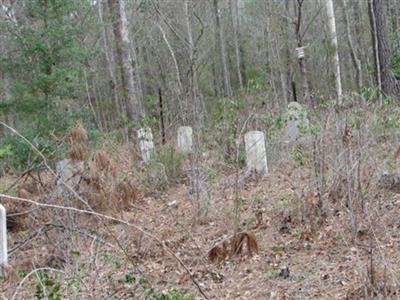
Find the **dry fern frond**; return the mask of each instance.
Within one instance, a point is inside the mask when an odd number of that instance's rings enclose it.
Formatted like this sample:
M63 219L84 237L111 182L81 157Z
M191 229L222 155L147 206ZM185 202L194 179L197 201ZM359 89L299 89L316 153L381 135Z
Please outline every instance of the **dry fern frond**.
M113 161L109 155L104 151L97 151L93 156L93 160L96 165L97 169L101 171L109 172L112 177L115 177L116 169L115 165Z
M259 247L254 235L250 233L244 232L236 234L232 239L231 242L231 255L236 255L243 254L244 250L244 246L246 246L247 250L249 256L252 256L254 252L258 252L259 251Z
M225 241L221 244L219 244L215 246L209 251L208 256L209 260L214 263L218 263L226 259L229 253L228 249L228 245L226 241Z
M256 254L259 250L259 246L257 241L255 237L252 233L246 232L238 233L229 239L229 241L225 241L214 246L208 253L208 257L211 262L216 263L220 262L224 260L228 257L231 257L243 254L246 248L247 249L247 253L250 258L255 252Z
M70 129L68 135L68 141L70 145L81 144L86 144L88 141L88 135L87 131L79 121L75 126Z
M129 203L134 201L138 199L139 195L139 191L138 190L134 184L128 180L124 180L118 184L117 189L119 194L119 198L121 202L123 207L128 207Z
M72 144L70 150L68 153L69 158L73 160L84 160L88 150L86 145L78 144Z

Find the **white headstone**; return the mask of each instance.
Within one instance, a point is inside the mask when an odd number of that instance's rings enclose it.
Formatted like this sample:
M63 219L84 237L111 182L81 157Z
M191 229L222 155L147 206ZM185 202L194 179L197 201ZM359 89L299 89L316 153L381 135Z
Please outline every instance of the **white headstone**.
M249 172L254 172L261 175L264 175L268 173L266 151L264 133L260 131L250 131L245 134L244 138L245 142L246 158L247 168Z
M178 151L185 154L191 152L192 150L193 143L192 134L192 128L189 126L182 126L178 128L177 135L178 133L177 141Z
M309 121L307 116L307 112L299 103L295 102L290 102L288 105L288 110L286 116L287 121L286 132L284 140L290 147L302 142L301 137L305 135L301 134L309 128Z
M8 260L7 239L6 215L6 211L3 205L0 204L0 276L4 277L5 275L5 271L4 269L6 265Z
M142 128L137 131L139 142L139 147L140 149L143 162L148 163L153 156L155 151L154 148L153 136L150 128L146 127Z
M57 194L60 196L64 195L70 192L70 189L65 186L67 185L75 191L78 191L81 179L84 172L84 161L80 161L68 159L63 160L58 162L56 166L57 180L56 179L57 190Z

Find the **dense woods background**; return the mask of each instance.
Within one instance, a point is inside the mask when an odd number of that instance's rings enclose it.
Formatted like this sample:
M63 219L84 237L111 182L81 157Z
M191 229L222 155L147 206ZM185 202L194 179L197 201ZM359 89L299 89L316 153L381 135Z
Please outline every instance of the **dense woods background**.
M6 299L30 298L45 299L162 299L167 300L218 299L395 299L400 293L399 273L400 153L400 0L0 0L0 203L6 205L9 248L9 276L2 276L0 260L0 295ZM245 134L256 129L266 140L260 153L266 152L264 174L253 174L244 166L249 162ZM182 125L193 128L193 150L183 154L178 148L177 134ZM154 135L155 150L147 162L139 149L138 129ZM63 183L63 166L69 166L71 182Z
M333 1L333 22L336 26L336 45L332 42L331 29L325 1L286 0L282 1L232 0L226 1L71 1L44 0L40 1L4 1L1 6L1 119L34 141L40 149L49 152L56 146L49 136L60 136L76 119L83 119L94 135L117 132L116 138L127 139L128 128L138 128L144 124L151 125L156 136L160 137L160 104L163 110L167 135L178 125L194 125L200 129L215 128L219 120L236 111L261 112L270 123L276 119L275 111L282 112L288 102L296 100L314 109L330 103L336 98L335 76L339 76L344 96L349 97L355 93L369 101L378 101L381 92L398 98L397 77L400 71L400 58L398 25L400 10L397 1ZM13 151L21 160L28 160L21 145L8 136L0 142L4 153L6 145L13 145ZM333 59L337 48L339 72ZM304 57L299 58L299 52L304 52Z

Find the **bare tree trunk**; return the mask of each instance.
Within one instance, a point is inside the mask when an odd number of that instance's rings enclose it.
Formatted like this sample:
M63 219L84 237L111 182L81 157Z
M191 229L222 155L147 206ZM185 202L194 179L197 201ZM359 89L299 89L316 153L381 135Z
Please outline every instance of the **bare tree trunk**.
M223 36L223 32L222 25L220 22L220 16L218 6L218 0L213 0L214 14L215 20L215 24L218 36L218 40L217 41L220 54L220 59L222 66L222 71L224 83L224 90L225 96L229 97L230 99L232 96L232 90L230 82L230 76L226 59L225 41Z
M376 38L376 43L375 43L377 47L375 51L377 52L376 57L378 60L377 68L379 65L379 76L380 74L382 92L388 96L393 96L400 100L400 84L396 79L392 71L390 47L388 39L386 19L384 8L383 0L370 0L372 2L370 6L370 10L371 24L374 24L375 34L372 35Z
M181 74L180 74L178 62L176 58L176 55L166 35L165 31L161 25L157 23L157 26L159 29L162 35L164 41L170 53L172 59L174 63L175 71L176 72L177 88L173 91L177 90L176 94L178 99L178 104L180 109L181 117L185 124L186 121L188 116L186 114L188 110L187 106L187 102L183 101L183 96L184 94L181 79Z
M113 28L117 57L117 61L121 74L123 94L123 101L126 111L126 115L129 121L135 123L136 126L140 120L144 115L144 110L143 105L140 99L135 81L132 63L131 48L130 50L131 42L129 37L128 24L125 9L125 0L107 0L113 17Z
M240 89L243 89L243 78L241 72L241 63L240 59L241 57L240 53L239 40L239 28L240 23L239 16L238 0L230 0L231 14L233 31L233 35L235 52L236 60L236 64L238 79Z
M191 19L193 6L192 0L185 0L185 14L187 29L188 40L189 48L190 70L190 91L192 102L193 119L198 128L200 128L203 122L203 118L204 114L202 97L201 98L198 82L198 77L196 67L195 47L192 34L192 30Z
M300 73L302 81L303 89L303 101L307 102L311 102L311 84L308 78L308 74L305 62L305 56L298 56L298 61ZM297 7L295 4L295 12L297 12L297 18L295 22L295 28L297 43L297 47L304 50L303 39L303 35L301 32L302 9L303 2L304 0L295 0L293 1L297 2Z
M380 67L378 53L377 34L375 18L373 5L372 2L374 0L368 0L368 7L369 17L371 29L371 38L373 49L374 74L375 83L381 93L382 89L382 88Z
M337 100L337 104L342 104L343 97L342 94L341 73L340 72L340 64L338 52L338 46L336 30L335 18L333 4L332 0L326 0L326 6L328 21L328 25L330 33L331 46L333 50L332 59L335 81L335 87Z
M99 1L98 5L98 9L99 19L102 25L102 34L104 53L106 60L107 65L107 69L109 73L110 79L110 83L109 83L113 101L114 103L110 107L115 106L119 113L124 114L120 100L118 96L117 85L117 80L114 72L113 65L113 58L109 56L109 48L106 28L104 25L103 14L103 10L102 1ZM110 112L116 119L117 115L116 112L110 111Z
M287 80L282 62L282 60L279 51L278 43L279 39L277 33L275 32L273 36L274 43L273 48L273 54L276 56L278 64L280 77L281 86L282 90L282 94L284 101L284 106L287 107L288 101L288 93Z
M348 5L347 0L342 0L343 9L344 13L344 21L346 28L347 43L350 51L351 61L352 59L353 66L356 72L356 76L357 86L358 92L361 92L362 84L362 72L360 59L357 56L352 37L349 20L348 11Z
M274 79L272 75L274 73L273 68L273 63L271 62L270 45L272 41L270 31L271 33L270 26L270 21L269 6L268 2L264 2L263 8L264 14L263 18L264 18L263 34L264 38L265 46L264 44L265 58L265 66L266 78L269 84L272 89L276 90L275 88Z
M285 52L284 50L286 73L286 82L288 98L287 97L287 102L290 102L289 98L290 90L289 86L290 87L292 83L292 63L290 47L290 34L289 36L290 29L290 25L291 25L289 21L290 9L289 0L285 0L285 9L287 16L288 17L284 18L283 25L283 29L285 40Z

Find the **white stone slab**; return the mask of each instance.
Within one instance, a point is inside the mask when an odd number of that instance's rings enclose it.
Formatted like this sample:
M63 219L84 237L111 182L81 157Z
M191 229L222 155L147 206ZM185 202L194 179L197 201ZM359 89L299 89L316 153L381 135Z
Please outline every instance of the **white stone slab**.
M244 137L246 154L246 158L247 168L249 172L254 173L254 172L260 175L266 175L268 172L266 152L264 133L260 131L251 131L246 133Z
M79 187L84 171L84 161L80 161L68 159L63 160L58 162L56 166L57 180L56 179L57 190L57 194L60 196L70 193L70 189L65 186L67 185L75 191L78 191Z
M193 133L192 128L189 126L182 126L178 128L177 135L177 143L178 151L185 154L190 153L192 152L193 142L193 136L192 138Z
M150 128L146 127L138 130L137 133L139 141L139 146L141 153L142 160L146 163L149 162L154 155L155 151L154 147L153 136Z
M7 240L6 211L3 205L0 204L0 276L5 276L5 273L4 268L7 264L8 260Z

